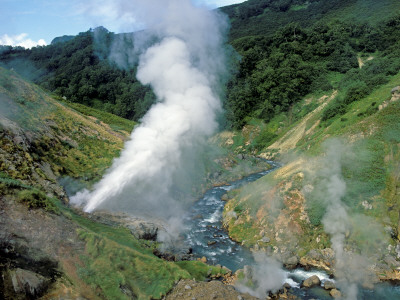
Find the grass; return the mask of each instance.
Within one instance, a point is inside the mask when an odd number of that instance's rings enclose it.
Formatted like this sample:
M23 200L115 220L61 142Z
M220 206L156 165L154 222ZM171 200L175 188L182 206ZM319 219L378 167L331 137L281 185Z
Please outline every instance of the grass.
M102 111L77 103L64 101L63 103L69 107L81 113L86 116L90 116L94 117L110 126L112 130L117 131L123 130L129 133L131 132L136 124L136 122L119 117L113 114Z
M121 227L113 227L98 223L76 214L71 210L59 204L61 211L73 222L79 225L78 233L80 238L85 242L85 256L81 258L86 264L80 267L79 276L95 290L99 291L107 299L161 299L174 286L175 282L182 278L203 280L213 275L224 274L226 270L213 266L209 266L199 261L167 262L153 255L152 250L154 246L133 237L128 229Z

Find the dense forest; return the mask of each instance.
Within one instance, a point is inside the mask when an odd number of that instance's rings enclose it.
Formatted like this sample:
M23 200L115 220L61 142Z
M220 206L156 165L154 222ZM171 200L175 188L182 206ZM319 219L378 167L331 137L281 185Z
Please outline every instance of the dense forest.
M377 26L372 26L366 23L360 24L348 22L329 22L319 21L311 27L305 28L295 23L291 23L280 29L272 36L251 36L235 40L231 43L241 55L238 71L229 84L226 107L229 114L228 119L235 128L239 128L246 123L246 117L256 117L267 121L276 114L289 109L294 104L310 92L327 91L337 87L345 94L330 109L326 116L327 119L334 113L344 110L346 105L368 94L377 86L387 82L388 76L396 74L400 69L400 46L397 37L400 33L400 14ZM359 68L359 61L369 57L373 58L363 68Z
M398 38L400 31L400 14L395 14L400 7L399 1L385 0L379 2L379 13L372 14L375 5L374 1L280 0L250 0L238 5L231 5L221 9L231 19L230 43L239 54L232 57L237 70L228 83L224 105L227 112L225 126L229 128L241 128L251 117L267 121L277 114L288 110L308 93L341 88L341 96L325 110L324 116L325 120L345 111L348 104L371 92L375 87L386 82L389 76L398 72L400 68L400 50ZM133 120L139 120L156 99L149 87L141 85L135 77L135 60L128 56L121 59L131 62L122 68L110 57L114 43L128 43L133 47L133 34L115 34L102 27L78 34L76 37L67 36L56 38L49 46L27 49L16 47L1 46L0 65L15 70L34 82L69 101L88 105ZM363 69L359 68L360 62L368 61Z

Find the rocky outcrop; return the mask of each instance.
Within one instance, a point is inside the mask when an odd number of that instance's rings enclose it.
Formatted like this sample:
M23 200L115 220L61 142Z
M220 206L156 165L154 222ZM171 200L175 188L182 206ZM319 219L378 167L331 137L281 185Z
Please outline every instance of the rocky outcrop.
M322 269L330 273L332 272L332 267L334 263L334 251L330 248L325 248L327 249L318 250L314 249L309 251L305 256L301 257L299 264L307 268L311 267L315 268Z
M185 299L208 300L224 300L229 299L236 300L257 300L257 298L248 294L238 292L234 287L230 285L226 285L219 281L202 282L198 282L191 280L181 280L166 297L165 300Z
M301 285L302 287L309 288L316 286L318 286L322 283L317 275L314 275L304 280Z
M378 109L381 110L385 108L390 104L399 100L400 98L400 86L395 86L391 91L391 96L390 100L385 101L380 105L379 105Z
M47 289L50 282L50 279L43 276L37 273L27 270L18 268L9 271L8 274L11 280L13 288L16 294L21 294L25 295L29 298L41 296L40 295Z
M150 240L154 241L157 239L157 235L159 228L157 225L151 222L137 220L127 224L127 228L130 229L131 233L138 239Z

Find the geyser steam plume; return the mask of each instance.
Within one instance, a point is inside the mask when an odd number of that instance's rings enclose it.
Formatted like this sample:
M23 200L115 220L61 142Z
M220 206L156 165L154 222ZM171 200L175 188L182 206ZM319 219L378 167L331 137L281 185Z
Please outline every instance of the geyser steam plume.
M146 25L146 42L135 40L135 49L123 49L123 51L140 53L137 77L142 83L151 85L158 99L158 103L153 106L144 117L140 125L133 131L120 156L113 164L101 181L97 183L92 191L84 190L71 198L72 203L83 204L85 212L91 212L101 207L160 215L164 217L177 217L181 212L181 205L172 194L180 180L187 180L188 174L194 170L187 170L194 167L193 157L206 138L217 130L217 115L222 110L218 94L218 87L225 72L224 38L227 25L224 18L217 12L193 6L189 0L121 0L117 1L102 1L116 18L132 19ZM139 45L151 45L144 49L138 49ZM189 167L185 162L191 162Z

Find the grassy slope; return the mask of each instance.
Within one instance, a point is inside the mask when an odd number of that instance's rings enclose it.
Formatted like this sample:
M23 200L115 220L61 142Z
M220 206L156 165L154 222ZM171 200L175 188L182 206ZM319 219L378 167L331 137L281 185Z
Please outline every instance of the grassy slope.
M19 200L33 208L44 208L49 214L56 213L65 217L65 222L71 222L77 226L77 236L86 243L85 250L72 268L60 263L65 279L61 279L71 285L73 289L88 285L98 297L109 299L128 299L133 296L142 299L159 299L171 289L177 280L184 278L203 280L209 275L224 273L221 268L208 266L200 262L173 263L165 261L153 255L151 250L157 245L135 239L129 230L97 223L75 213L61 202L54 176L67 176L92 180L98 179L122 148L124 140L128 137L128 132L121 129L131 129L135 123L79 105L62 103L52 98L38 87L23 80L13 72L0 69L0 119L1 123L0 148L3 159L0 165L0 188L2 197ZM30 140L19 145L14 141L19 139ZM42 170L46 164L50 165L51 170ZM118 132L112 129L113 125L118 126ZM79 276L73 275L76 268ZM58 291L51 291L55 296Z
M323 230L321 219L324 213L323 204L315 199L312 193L305 195L304 186L317 186L318 182L306 176L321 167L312 163L322 158L324 141L336 137L342 139L345 144L351 145L351 150L342 163L342 174L347 184L347 193L342 200L348 207L352 214L365 216L384 226L392 228L394 237L398 232L400 200L398 190L400 158L400 101L389 104L386 108L378 111L377 107L391 98L391 88L400 85L400 74L392 77L389 83L385 84L363 99L351 104L347 113L321 124L322 110L318 108L289 125L278 116L271 122L280 125L277 129L278 137L270 141L267 148L260 152L262 156L269 157L274 156L285 161L285 167L238 191L231 192L230 199L225 208L225 223L232 237L248 246L285 248L294 250L301 257L312 249L322 249L330 245L328 236ZM365 233L361 229L353 231L347 242L355 248L362 246L366 241ZM310 105L310 101L321 107L328 98L310 97L304 100L303 105ZM238 152L243 151L243 141L247 139L245 130L236 134L242 143L234 144ZM264 234L272 240L269 244L258 242ZM237 214L238 218L232 218L232 210ZM252 145L252 138L247 140L247 144ZM259 127L271 126L259 123ZM366 203L372 207L366 208Z

